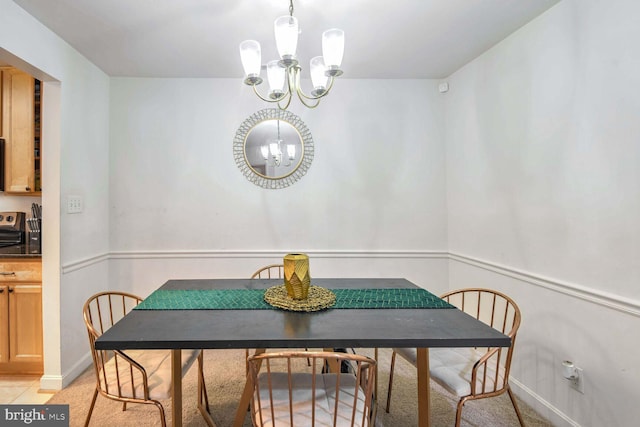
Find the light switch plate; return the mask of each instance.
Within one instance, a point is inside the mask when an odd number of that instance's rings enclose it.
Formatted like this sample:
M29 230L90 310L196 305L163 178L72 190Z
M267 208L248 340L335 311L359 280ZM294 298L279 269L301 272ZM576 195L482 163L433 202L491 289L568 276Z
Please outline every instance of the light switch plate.
M83 205L82 196L70 195L67 198L67 213L71 214L76 213L80 213L83 209Z

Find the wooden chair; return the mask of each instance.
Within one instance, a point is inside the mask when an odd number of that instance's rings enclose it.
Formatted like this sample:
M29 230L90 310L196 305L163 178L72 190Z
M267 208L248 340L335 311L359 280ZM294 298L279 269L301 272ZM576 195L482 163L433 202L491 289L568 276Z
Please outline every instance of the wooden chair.
M430 348L429 353L431 379L459 398L456 414L455 427L460 426L463 405L469 400L487 398L500 395L507 391L521 426L525 425L508 381L517 332L521 321L520 310L513 300L500 292L488 289L472 288L453 291L443 294L442 298L459 309L503 333L511 338L511 346L507 348L498 347L490 348ZM396 354L400 356L416 366L416 348L394 348L392 353L386 411L389 411Z
M85 427L89 424L98 394L110 399L123 402L123 411L126 410L127 403L153 404L158 408L162 427L166 426L165 410L159 400L171 398L171 351L164 350L96 350L95 341L99 337L137 305L143 299L132 294L114 291L95 294L87 300L83 308L83 314L88 333L96 380L96 384L91 403L85 422ZM203 373L203 350L182 350L182 375L184 376L195 360L198 360L198 407L208 425L213 425L209 415L209 407Z
M254 427L273 426L303 426L308 427L331 426L369 427L374 425L372 406L376 368L376 360L360 355L329 352L294 352L264 353L249 357L249 378L253 391L250 408L252 422ZM351 367L350 372L322 373L322 367L331 362L341 364L347 361ZM312 361L311 367L305 366L301 360L306 358Z
M268 265L261 268L254 272L251 277L252 279L261 278L279 278L284 280L284 264L271 264L273 265Z

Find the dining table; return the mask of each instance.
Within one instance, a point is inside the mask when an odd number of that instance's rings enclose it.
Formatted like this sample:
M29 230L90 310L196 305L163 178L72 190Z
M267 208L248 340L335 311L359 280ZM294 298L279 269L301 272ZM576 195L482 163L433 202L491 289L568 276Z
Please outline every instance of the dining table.
M419 427L430 427L429 348L442 347L509 347L512 339L451 305L405 278L312 278L312 285L335 292L335 306L315 311L302 311L273 307L263 300L265 290L283 285L283 279L173 279L166 282L95 341L97 350L167 349L172 351L172 423L174 427L182 427L182 398L181 349L255 349L259 352L272 348L366 348L370 349L408 347L417 348L417 413ZM239 402L233 427L243 426L252 394L251 385L247 380ZM211 418L206 422L215 426Z

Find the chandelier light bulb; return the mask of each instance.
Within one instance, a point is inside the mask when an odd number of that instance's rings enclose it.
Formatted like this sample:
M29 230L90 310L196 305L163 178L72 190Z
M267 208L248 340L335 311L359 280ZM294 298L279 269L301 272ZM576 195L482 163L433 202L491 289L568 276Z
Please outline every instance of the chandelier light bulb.
M326 90L328 78L325 73L326 69L324 60L322 56L317 56L312 58L310 62L310 71L312 83L314 90L312 93L315 96L319 96L323 94Z
M274 29L277 49L283 64L286 66L297 64L296 53L299 31L299 27L297 18L288 15L277 18L274 23Z
M281 153L280 151L278 142L271 142L269 145L269 149L271 154L274 158L279 156Z
M295 158L295 154L296 150L295 149L295 145L291 144L288 144L287 147L287 154L289 158L289 160L294 160Z
M338 76L342 74L342 72L340 68L344 52L344 30L334 28L324 31L322 35L322 47L324 60L329 74L327 75Z
M267 160L269 157L269 147L266 145L262 145L260 148L261 153L264 160Z
M273 60L268 62L267 67L267 75L270 89L270 93L269 95L271 99L276 99L280 97L284 94L285 76L286 68L281 67L278 60Z
M245 40L239 45L241 59L245 74L245 83L252 85L261 83L262 79L259 77L261 66L261 48L259 42L252 40Z

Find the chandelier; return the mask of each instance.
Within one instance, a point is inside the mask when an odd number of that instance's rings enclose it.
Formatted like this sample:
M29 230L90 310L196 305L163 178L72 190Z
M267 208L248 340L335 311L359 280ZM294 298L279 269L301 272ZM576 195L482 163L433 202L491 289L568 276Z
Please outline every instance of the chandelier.
M277 138L274 140L267 140L266 144L261 145L260 150L264 160L267 165L271 163L273 165L277 167L281 166L285 166L287 167L291 165L293 160L295 160L296 148L294 144L286 144L286 155L285 157L282 150L284 142L280 135L280 121L277 119ZM288 163L282 164L284 156L288 161Z
M313 57L310 61L310 73L313 89L309 96L302 91L300 84L300 76L301 68L296 57L299 29L298 20L293 15L293 0L290 0L289 15L281 16L275 20L274 25L276 44L280 59L269 61L266 65L268 83L270 88L267 96L260 95L256 87L263 81L259 74L262 68L260 43L254 40L245 40L240 45L240 54L245 74L244 83L253 87L255 94L261 99L268 102L276 103L280 109L286 110L289 106L294 93L296 93L302 104L309 108L315 108L323 97L327 95L333 86L334 78L342 75L341 65L344 49L344 32L339 29L330 29L322 32L322 46L323 56Z

